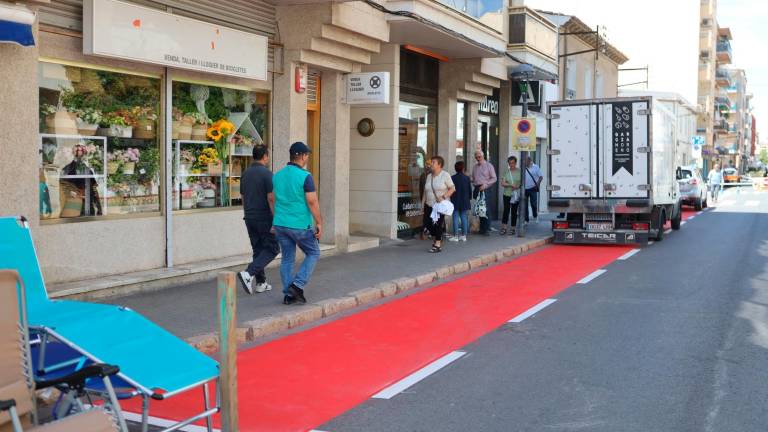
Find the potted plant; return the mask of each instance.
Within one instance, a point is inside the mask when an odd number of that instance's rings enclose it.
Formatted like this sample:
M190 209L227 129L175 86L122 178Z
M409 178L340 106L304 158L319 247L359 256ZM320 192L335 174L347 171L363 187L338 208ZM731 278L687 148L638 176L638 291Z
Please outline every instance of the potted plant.
M130 111L135 122L134 137L141 139L155 139L156 135L156 122L158 117L155 111L152 107L141 107L137 106Z
M208 127L210 121L206 115L198 112L193 113L189 113L186 115L193 119L191 138L193 140L204 141L208 138L206 138Z
M197 160L197 158L194 153L190 150L181 150L179 157L180 171L183 173L191 173L192 169L194 165Z
M135 171L136 164L139 160L141 152L138 148L127 148L122 154L122 161L123 173L127 175L133 175Z
M77 126L79 134L85 136L92 136L96 134L100 122L102 121L103 115L100 110L92 108L83 108L75 111L77 118Z
M43 104L41 107L41 114L44 118L47 131L52 134L71 135L78 135L77 120L77 116L62 106L56 106L48 104Z
M119 110L114 112L108 113L103 117L97 133L102 136L126 138L131 138L133 133L133 126L134 122L129 113L123 110Z
M123 158L123 150L115 150L115 151L108 153L107 162L107 170L109 175L113 175L117 173L120 168L122 164Z
M210 147L202 150L198 158L198 163L202 166L207 166L208 174L213 175L222 175L222 164L220 159L219 154L215 148Z
M252 153L254 145L254 139L249 136L245 135L239 134L234 134L230 140L234 147L234 154L240 156L250 156Z

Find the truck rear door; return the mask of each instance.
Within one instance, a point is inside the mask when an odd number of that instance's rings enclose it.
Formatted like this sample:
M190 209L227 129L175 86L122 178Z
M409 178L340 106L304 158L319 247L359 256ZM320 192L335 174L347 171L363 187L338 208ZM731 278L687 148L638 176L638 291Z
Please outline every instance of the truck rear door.
M551 119L550 126L550 155L549 173L552 185L550 194L550 198L592 198L596 192L597 162L596 154L597 136L597 107L592 104L556 106L550 108Z
M608 103L600 105L600 134L599 141L601 150L600 154L597 184L599 196L605 198L627 199L648 197L650 184L649 179L649 115L650 109L648 101L628 101Z

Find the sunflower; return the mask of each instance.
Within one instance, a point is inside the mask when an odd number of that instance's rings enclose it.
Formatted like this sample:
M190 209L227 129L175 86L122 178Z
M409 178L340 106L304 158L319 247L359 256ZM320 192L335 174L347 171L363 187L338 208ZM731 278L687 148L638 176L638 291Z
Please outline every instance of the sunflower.
M223 135L221 130L214 125L214 126L208 128L207 133L208 138L209 138L214 141L217 141L222 138Z

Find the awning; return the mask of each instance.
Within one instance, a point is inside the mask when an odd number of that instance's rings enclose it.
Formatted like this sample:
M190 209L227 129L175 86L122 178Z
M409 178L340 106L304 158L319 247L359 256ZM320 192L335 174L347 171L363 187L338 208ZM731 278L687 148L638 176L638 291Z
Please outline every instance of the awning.
M34 46L35 42L32 27L35 20L35 13L22 6L8 5L3 5L0 5L0 43L14 43L23 46Z

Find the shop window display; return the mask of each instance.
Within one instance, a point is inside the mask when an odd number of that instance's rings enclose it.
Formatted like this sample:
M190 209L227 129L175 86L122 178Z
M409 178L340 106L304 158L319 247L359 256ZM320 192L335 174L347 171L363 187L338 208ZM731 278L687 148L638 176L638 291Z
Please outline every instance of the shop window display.
M434 106L403 102L399 103L399 156L398 179L398 236L407 237L420 230L424 224L424 214L421 202L427 174L427 161L435 154L436 142L436 122L437 112Z
M155 78L46 62L39 63L40 134L41 163L40 168L40 211L42 219L75 218L153 212L160 212L160 150L157 129L160 111L160 80Z
M174 165L173 207L177 210L234 206L242 204L239 190L241 174L251 162L253 146L265 143L268 98L266 94L228 88L181 82L174 82L172 88L172 134Z

